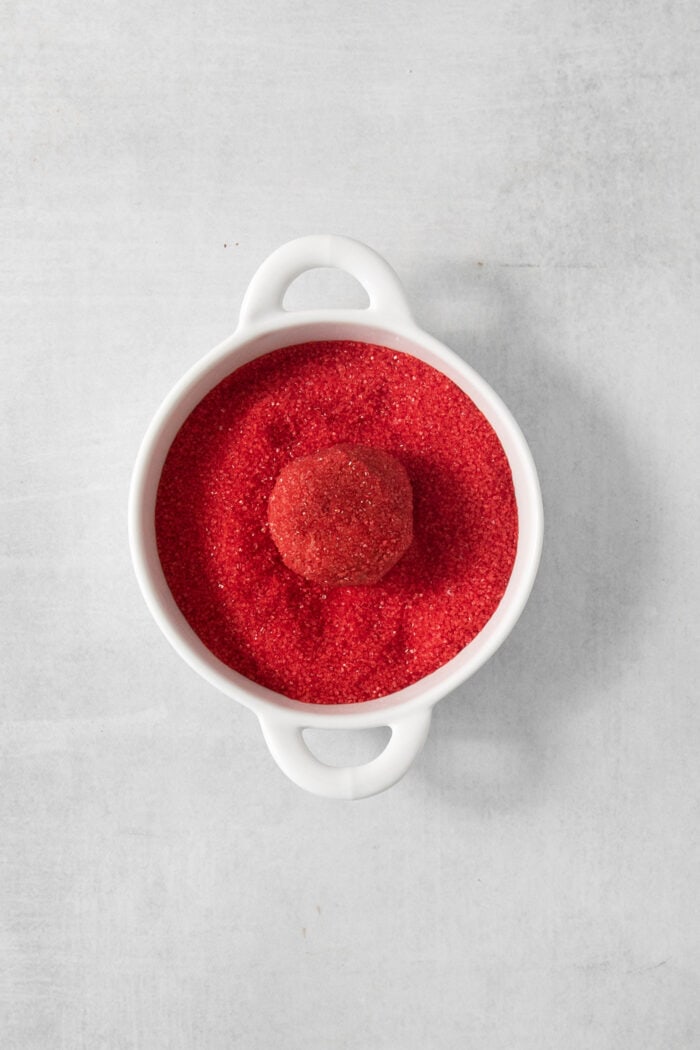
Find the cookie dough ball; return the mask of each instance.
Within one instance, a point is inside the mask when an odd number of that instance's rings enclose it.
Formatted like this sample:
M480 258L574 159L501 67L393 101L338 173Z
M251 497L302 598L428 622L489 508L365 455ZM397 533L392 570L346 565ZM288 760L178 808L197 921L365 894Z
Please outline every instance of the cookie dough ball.
M268 516L271 535L286 566L310 581L327 587L376 583L396 564L411 544L413 533L413 497L410 481L403 465L389 453L377 448L339 444L289 462L280 472L269 501Z

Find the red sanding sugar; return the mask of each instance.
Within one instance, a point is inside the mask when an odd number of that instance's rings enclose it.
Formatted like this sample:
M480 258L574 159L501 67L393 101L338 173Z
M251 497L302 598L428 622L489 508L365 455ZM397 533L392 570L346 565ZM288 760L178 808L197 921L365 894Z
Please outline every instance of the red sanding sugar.
M342 444L294 459L281 469L267 506L270 532L284 563L305 578L326 586L376 584L396 563L411 544L413 532L412 488L406 470L398 460L381 449Z
M166 580L181 611L204 644L224 663L258 683L297 700L324 704L358 702L390 694L424 677L451 659L482 630L503 596L515 559L518 531L517 509L509 464L494 430L466 394L442 373L406 354L370 344L345 341L308 343L273 351L239 368L216 386L195 408L174 439L163 468L156 501L157 545ZM270 498L280 473L294 461L337 445L383 450L405 467L413 492L413 538L407 550L377 583L333 586L306 579L284 563L267 524Z

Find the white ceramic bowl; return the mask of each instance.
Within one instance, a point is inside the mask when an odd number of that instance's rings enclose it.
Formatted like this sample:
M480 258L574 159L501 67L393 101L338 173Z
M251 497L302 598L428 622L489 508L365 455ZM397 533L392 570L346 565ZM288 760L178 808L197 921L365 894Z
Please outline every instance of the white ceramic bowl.
M267 745L280 768L299 786L320 796L354 799L379 793L394 784L407 770L426 740L434 704L472 675L491 656L512 629L524 607L536 575L541 550L543 521L541 494L533 460L520 429L501 400L462 359L416 326L397 275L379 255L359 242L339 236L323 235L300 238L279 248L260 267L246 290L236 331L189 370L165 399L146 433L136 461L130 493L129 530L133 562L142 593L158 625L179 654L210 683L257 714ZM502 601L482 631L448 663L411 686L379 699L343 705L317 705L294 701L257 684L221 663L201 642L179 610L166 583L157 552L155 529L155 501L162 467L172 441L190 412L215 385L246 362L277 348L313 340L345 340L377 344L412 355L444 373L462 389L483 412L500 439L512 471L519 518L519 535L514 567ZM332 266L352 274L368 292L369 308L356 310L329 309L289 313L282 306L287 286L305 270ZM392 736L380 756L361 766L342 768L324 765L309 751L302 734L303 728L365 728L390 726Z

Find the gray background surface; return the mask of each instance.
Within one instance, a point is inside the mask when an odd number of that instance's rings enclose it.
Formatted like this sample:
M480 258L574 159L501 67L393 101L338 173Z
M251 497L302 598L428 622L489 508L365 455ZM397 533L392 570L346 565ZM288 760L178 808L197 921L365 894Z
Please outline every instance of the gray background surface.
M4 1050L222 1050L226 1048L685 1050L700 1047L698 591L698 80L699 8L690 1L303 2L85 3L3 4L2 229L2 697L0 823L0 1042ZM464 356L502 395L523 427L540 470L548 525L541 571L527 611L505 646L473 680L438 706L427 748L404 781L383 796L357 804L323 802L294 788L269 759L254 716L205 685L171 650L149 617L130 570L125 521L128 480L140 438L161 398L192 362L232 331L246 283L261 260L283 241L308 232L342 232L366 241L387 257L403 279L419 323ZM349 277L300 280L291 304L356 303ZM355 739L313 738L320 755L367 759L385 739L379 730Z

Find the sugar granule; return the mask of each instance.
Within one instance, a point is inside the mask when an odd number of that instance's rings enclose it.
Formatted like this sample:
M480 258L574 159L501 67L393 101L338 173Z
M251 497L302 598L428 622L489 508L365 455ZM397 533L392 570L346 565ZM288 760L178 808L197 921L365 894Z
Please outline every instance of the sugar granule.
M181 611L204 644L225 664L258 683L294 699L312 703L350 703L384 696L417 681L450 660L482 630L501 600L511 573L517 547L518 517L510 467L496 433L468 396L443 374L408 354L369 344L339 341L307 343L274 351L245 364L218 384L195 408L174 438L163 468L156 501L156 537L166 581ZM413 541L398 562L376 583L333 586L307 580L285 565L269 532L268 505L277 477L289 463L337 444L382 449L404 466L413 490Z

